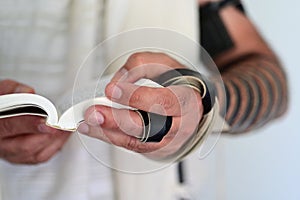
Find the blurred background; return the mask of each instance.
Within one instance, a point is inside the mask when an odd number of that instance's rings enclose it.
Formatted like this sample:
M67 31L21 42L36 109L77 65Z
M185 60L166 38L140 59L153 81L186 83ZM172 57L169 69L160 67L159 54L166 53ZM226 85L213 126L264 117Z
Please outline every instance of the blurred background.
M256 25L269 44L275 51L281 60L283 65L286 70L289 82L290 94L289 110L284 117L277 120L261 130L241 135L222 135L213 152L207 157L199 162L198 170L203 170L203 174L202 187L198 189L200 194L196 199L209 200L281 200L285 199L290 200L300 200L300 132L297 125L300 121L298 115L300 108L300 89L296 88L300 85L300 79L298 75L300 71L299 59L300 31L300 26L297 22L300 18L300 1L294 0L243 0L248 15Z
M293 200L300 200L300 132L297 125L300 121L298 115L300 108L300 80L299 76L300 68L299 63L300 27L297 22L300 17L300 2L296 0L278 1L280 0L243 0L247 11L248 15L256 25L262 34L280 58L288 76L290 91L290 100L288 113L282 118L273 122L264 129L243 135L233 136L222 136L220 141L218 142L217 147L209 157L201 161L204 168L210 168L206 176L210 176L211 183L202 184L206 186L202 191L204 199L233 200L266 200L270 199L275 200L280 200L284 199Z

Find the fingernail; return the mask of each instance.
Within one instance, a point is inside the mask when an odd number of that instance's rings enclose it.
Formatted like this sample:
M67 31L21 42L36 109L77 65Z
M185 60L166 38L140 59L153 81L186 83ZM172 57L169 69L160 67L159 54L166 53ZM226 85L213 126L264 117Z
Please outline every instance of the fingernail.
M118 86L114 86L112 89L112 93L111 97L115 99L120 99L122 95L122 91Z
M92 126L97 126L103 124L104 120L104 118L102 114L99 112L95 111L89 116L88 120L88 124Z
M89 126L85 123L81 123L78 128L77 130L79 133L86 134L89 132Z
M52 128L48 126L44 123L42 123L37 126L39 127L37 127L39 132L44 133L51 133L55 132L55 129Z

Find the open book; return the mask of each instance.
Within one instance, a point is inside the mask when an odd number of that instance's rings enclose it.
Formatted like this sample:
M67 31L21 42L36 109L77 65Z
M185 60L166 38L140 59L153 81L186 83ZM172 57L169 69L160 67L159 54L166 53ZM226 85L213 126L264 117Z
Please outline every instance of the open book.
M60 115L57 109L51 101L44 97L37 94L22 93L18 93L14 94L0 95L0 119L3 118L26 115L33 115L47 117L46 124L52 127L63 130L71 131L75 131L79 125L84 119L85 110L89 107L93 105L102 105L109 106L114 108L123 109L134 109L134 108L116 103L111 101L105 97L98 97L91 99L85 100L69 108ZM154 82L147 79L141 79L134 84L152 87L161 87L160 85Z

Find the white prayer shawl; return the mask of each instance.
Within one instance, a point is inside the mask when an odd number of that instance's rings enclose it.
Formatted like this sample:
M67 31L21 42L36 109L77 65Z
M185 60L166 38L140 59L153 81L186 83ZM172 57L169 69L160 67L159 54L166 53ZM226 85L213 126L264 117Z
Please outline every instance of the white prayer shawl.
M77 68L90 51L100 41L115 34L132 29L147 27L156 27L173 30L185 35L194 41L198 41L198 29L196 0L67 0L35 1L27 0L17 6L11 5L12 1L6 0L0 14L0 41L0 68L1 78L12 78L26 83L35 87L37 92L54 99L58 97L72 86ZM37 196L41 199L96 199L100 196L106 199L110 198L102 195L111 193L109 187L115 189L115 196L118 200L159 199L173 199L177 189L177 176L174 166L151 174L136 175L113 172L113 186L107 174L96 176L97 172L102 170L107 172L107 168L98 166L74 136L70 139L61 152L47 163L36 166L16 166L0 161L0 187L5 191L16 196L9 196L12 200L22 194L26 194L30 196L21 196L25 199L33 199ZM112 158L116 165L121 165L126 158L112 151ZM81 76L88 80L92 75L92 71L85 71ZM86 173L95 173L94 182L85 177ZM26 193L26 184L37 189L30 193ZM15 27L11 28L12 19ZM60 188L66 189L62 194ZM56 179L51 180L55 173ZM40 184L46 187L41 189ZM14 194L14 190L20 191ZM104 16L105 21L101 21ZM20 176L24 180L19 180ZM90 193L88 197L85 193ZM93 189L92 185L96 185Z
M112 0L107 2L108 10L107 8L106 31L107 37L121 32L138 28L153 27L172 30L184 35L194 41L197 41L199 37L198 34L199 27L197 19L198 14L196 1L192 0ZM176 166L172 166L152 173L139 175L114 172L115 184L114 186L117 191L117 198L121 200L136 199L150 200L157 199L172 200L181 193L180 189L177 184L178 180ZM118 152L114 152L113 157L113 162L122 169L122 164L129 160L127 156ZM146 163L139 160L135 162L131 159L133 165L142 165ZM197 52L193 52L195 56L198 56Z

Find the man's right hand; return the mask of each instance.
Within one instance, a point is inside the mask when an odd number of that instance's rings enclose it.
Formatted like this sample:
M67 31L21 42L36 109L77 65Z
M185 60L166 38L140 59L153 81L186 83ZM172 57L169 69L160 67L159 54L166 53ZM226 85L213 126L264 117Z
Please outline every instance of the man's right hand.
M48 160L59 151L67 140L70 135L70 132L66 132L54 129L45 125L45 118L34 116L19 116L15 117L0 119L0 158L1 158L12 163L23 164L36 164L44 162ZM0 95L15 93L34 93L34 90L30 87L20 83L10 80L0 81Z

